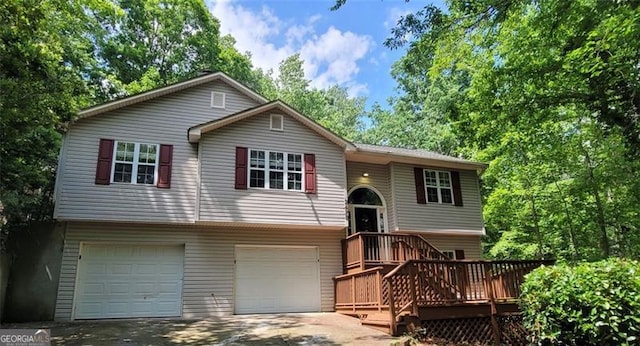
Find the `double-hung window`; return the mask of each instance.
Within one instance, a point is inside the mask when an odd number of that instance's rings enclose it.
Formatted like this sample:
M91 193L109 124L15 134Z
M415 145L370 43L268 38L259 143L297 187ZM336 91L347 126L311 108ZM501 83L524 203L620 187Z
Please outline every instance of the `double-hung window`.
M158 148L158 144L153 144L126 142L116 141L114 150L115 152L113 163L112 178L112 182L153 185L156 183L157 178Z
M302 180L303 174L302 155L298 154L282 152L261 150L255 150L251 149L249 157L249 187L254 188L277 189L282 190L303 191L303 185Z
M429 170L425 169L424 174L427 202L450 204L454 204L451 175L450 172L446 171Z

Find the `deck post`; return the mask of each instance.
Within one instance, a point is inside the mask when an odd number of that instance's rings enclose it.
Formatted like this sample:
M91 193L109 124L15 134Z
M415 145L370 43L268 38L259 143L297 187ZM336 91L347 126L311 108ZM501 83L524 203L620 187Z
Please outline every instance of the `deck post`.
M358 236L359 240L360 256L360 267L361 271L364 271L366 266L365 265L365 253L364 238L362 234L359 234Z
M356 310L356 291L355 280L355 276L352 276L351 279L351 287L352 295L351 293L352 306L352 310L355 314Z
M378 306L378 311L382 311L383 300L382 299L382 286L383 286L381 274L379 270L376 273L377 290Z
M492 270L492 266L491 263L484 263L484 274L485 284L491 308L491 323L494 339L495 345L501 345L501 334L499 325L496 318L497 312L495 300L495 297L492 280L490 275Z
M390 327L391 335L394 336L397 334L397 324L395 314L395 304L394 293L395 291L393 283L393 278L389 278L385 279L387 280L389 288L389 303L390 323Z
M348 255L347 244L348 244L346 239L341 239L342 255L343 270L343 274L346 274L348 271L347 265L348 263Z
M418 316L418 306L417 299L416 286L416 282L418 275L417 267L415 265L411 265L409 270L410 284L411 297L412 301L411 303L412 305L412 313L414 316Z

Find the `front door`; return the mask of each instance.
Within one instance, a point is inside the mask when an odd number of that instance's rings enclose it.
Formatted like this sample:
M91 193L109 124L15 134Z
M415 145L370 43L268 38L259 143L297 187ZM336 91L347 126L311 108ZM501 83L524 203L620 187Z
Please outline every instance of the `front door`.
M355 232L379 232L378 222L379 214L378 208L362 207L354 206L354 216Z
M349 222L348 233L349 235L361 232L378 232L382 233L386 231L385 222L385 207L381 196L375 191L366 187L361 187L354 190L349 194L348 201L349 211L348 216Z

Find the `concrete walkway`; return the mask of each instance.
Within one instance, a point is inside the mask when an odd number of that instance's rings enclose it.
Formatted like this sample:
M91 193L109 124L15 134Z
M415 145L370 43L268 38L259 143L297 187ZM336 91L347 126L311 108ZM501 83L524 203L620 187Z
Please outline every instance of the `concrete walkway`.
M2 328L47 328L51 330L53 345L123 345L127 346L140 345L373 345L388 345L395 339L386 334L360 325L357 319L334 313L306 313L304 314L274 314L233 316L200 320L154 319L139 319L63 322L26 323L2 325Z

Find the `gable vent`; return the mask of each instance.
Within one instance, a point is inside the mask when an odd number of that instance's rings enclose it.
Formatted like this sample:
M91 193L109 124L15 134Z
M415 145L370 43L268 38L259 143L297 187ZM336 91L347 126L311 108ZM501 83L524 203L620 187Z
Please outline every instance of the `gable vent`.
M271 114L270 119L270 129L272 130L283 131L283 116L279 114Z
M214 108L225 108L225 93L221 92L217 92L213 91L211 94L211 107Z

